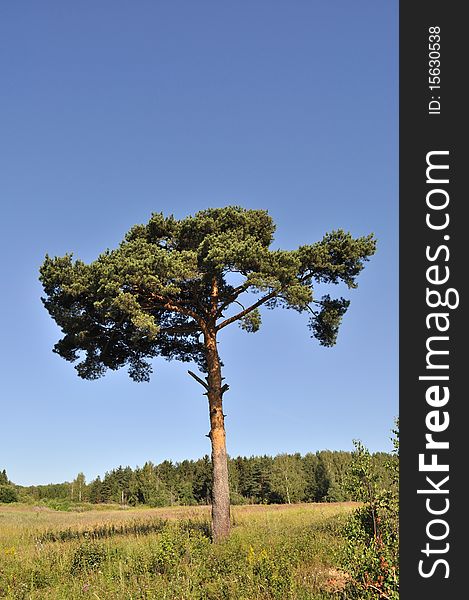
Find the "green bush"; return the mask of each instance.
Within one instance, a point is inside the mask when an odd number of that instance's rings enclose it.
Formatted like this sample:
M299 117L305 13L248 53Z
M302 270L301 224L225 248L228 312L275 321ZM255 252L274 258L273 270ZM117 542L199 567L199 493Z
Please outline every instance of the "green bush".
M16 488L11 485L0 485L0 503L12 503L18 501L18 494Z
M292 570L292 564L288 557L279 555L276 556L264 549L256 553L251 546L247 559L248 564L252 570L254 583L257 584L259 591L271 598L282 600L291 596L293 583Z
M87 573L91 571L99 569L99 568L106 557L106 552L103 546L97 543L87 541L80 544L73 555L70 571L73 576L82 573Z
M184 539L179 528L175 527L168 527L163 530L160 535L158 541L158 545L153 551L149 566L149 570L153 573L171 573L178 565L185 553Z
M233 505L241 505L248 504L248 499L243 496L239 493L235 491L230 491L230 504Z
M354 442L355 448L351 472L351 486L354 490L356 499L363 502L363 506L356 510L348 521L344 529L344 534L348 542L342 553L342 564L350 576L348 585L350 597L359 600L377 599L395 600L399 599L399 504L398 487L399 483L398 462L398 452L399 446L398 431L396 428L394 442L394 455L386 464L388 487L384 488L380 476L374 467L368 450L359 442Z

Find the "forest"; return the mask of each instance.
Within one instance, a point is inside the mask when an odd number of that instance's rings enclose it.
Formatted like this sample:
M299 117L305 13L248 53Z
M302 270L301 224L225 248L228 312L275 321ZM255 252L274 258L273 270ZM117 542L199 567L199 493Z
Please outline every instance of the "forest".
M166 460L156 465L149 461L141 467L119 466L87 483L84 473L80 473L71 481L42 485L26 486L16 485L8 479L6 470L0 471L0 502L13 502L17 501L49 504L53 508L66 510L70 504L83 503L134 506L145 505L151 507L181 505L197 505L210 504L212 474L210 457L207 455L197 460L185 460L178 462ZM342 502L356 499L355 491L351 485L349 475L353 456L351 452L324 450L315 453L299 454L280 454L276 456L240 456L228 459L231 504L290 504L304 502ZM396 456L382 452L371 454L373 468L385 488L388 484L389 473L387 467L390 461L397 460Z

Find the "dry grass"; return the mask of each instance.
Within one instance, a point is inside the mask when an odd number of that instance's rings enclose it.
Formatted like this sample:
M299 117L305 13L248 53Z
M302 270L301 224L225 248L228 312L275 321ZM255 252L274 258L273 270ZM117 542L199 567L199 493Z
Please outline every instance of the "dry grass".
M340 536L340 524L353 508L352 503L260 506L235 506L232 511L233 530L229 540L217 546L212 545L207 535L210 507L131 508L123 509L117 507L81 512L61 512L22 505L0 505L0 598L19 600L91 598L125 600L289 600L312 600L342 598L347 577L335 565L335 552L343 542Z

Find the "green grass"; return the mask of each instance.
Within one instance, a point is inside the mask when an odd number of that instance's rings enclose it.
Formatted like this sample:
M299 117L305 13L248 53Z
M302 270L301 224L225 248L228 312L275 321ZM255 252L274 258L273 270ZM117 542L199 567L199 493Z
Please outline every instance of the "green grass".
M340 535L341 525L354 506L347 504L313 504L284 506L235 506L232 511L233 529L230 538L221 544L213 545L209 537L209 507L178 507L165 509L91 510L77 513L55 511L38 507L0 505L0 598L67 600L86 598L96 600L138 600L321 600L346 598L343 587L347 577L337 568L335 556L344 541Z

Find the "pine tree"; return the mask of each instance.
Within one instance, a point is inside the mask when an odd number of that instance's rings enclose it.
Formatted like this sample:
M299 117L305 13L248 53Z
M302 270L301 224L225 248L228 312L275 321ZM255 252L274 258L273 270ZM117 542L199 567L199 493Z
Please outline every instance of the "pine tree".
M53 349L66 360L74 362L79 376L86 379L95 379L111 369L127 366L130 377L137 381L148 381L151 373L150 360L156 357L196 362L205 378L189 371L190 375L201 384L208 398L212 452L212 528L214 540L219 541L228 535L230 526L230 505L223 398L229 387L223 380L218 345L220 331L236 322L247 332L256 332L261 324L260 307L284 307L308 314L312 335L324 346L335 345L340 322L350 303L344 298L332 299L328 294L316 299L313 285L344 283L350 288L356 287L356 278L376 247L372 235L355 239L350 234L340 230L326 234L321 241L289 251L271 249L275 227L271 218L265 210L246 210L237 206L206 210L181 220L154 213L147 225L134 226L117 249L105 252L90 264L73 260L71 255L45 259L40 271L45 294L44 305L65 334Z
M7 485L10 483L5 469L2 469L4 470L0 472L0 485Z
M103 486L102 482L99 476L89 484L89 489L88 493L89 497L89 502L94 503L99 503L103 502L102 486Z

